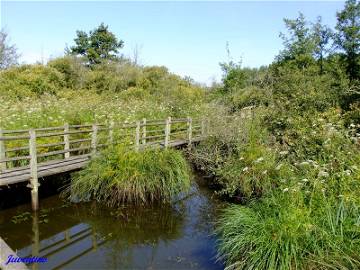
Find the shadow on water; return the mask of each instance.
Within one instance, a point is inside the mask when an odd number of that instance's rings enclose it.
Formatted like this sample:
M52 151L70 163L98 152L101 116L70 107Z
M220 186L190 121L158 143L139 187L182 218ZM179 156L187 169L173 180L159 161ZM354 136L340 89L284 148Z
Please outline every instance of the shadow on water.
M29 267L35 269L223 269L223 264L215 262L215 238L211 236L213 223L220 202L213 198L210 191L202 184L202 180L198 176L192 187L190 194L171 205L163 205L143 207L124 206L120 208L110 208L94 202L73 204L61 200L58 195L49 197L41 201L41 210L36 214L31 213L29 205L25 205L1 211L0 216L0 235L13 250L17 250L19 257L34 256L46 257L49 262L42 264L34 264Z

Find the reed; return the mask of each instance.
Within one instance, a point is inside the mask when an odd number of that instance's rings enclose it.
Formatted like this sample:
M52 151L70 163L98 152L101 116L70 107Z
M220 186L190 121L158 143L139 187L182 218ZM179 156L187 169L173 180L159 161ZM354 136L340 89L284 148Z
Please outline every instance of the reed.
M65 194L67 194L73 199L81 201L92 199L102 202L110 206L116 206L124 203L143 204L147 204L155 202L170 202L175 196L187 191L190 187L190 171L189 166L181 153L173 149L159 150L151 149L139 152L131 151L120 146L103 151L98 157L93 159L85 169L75 174L71 182L70 186L65 189Z

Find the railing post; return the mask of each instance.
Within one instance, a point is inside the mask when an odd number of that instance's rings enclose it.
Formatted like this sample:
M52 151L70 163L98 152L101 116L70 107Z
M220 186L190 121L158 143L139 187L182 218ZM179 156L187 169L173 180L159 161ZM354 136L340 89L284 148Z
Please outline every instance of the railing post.
M64 126L64 149L65 151L69 151L70 149L70 142L69 133L68 135L69 131L69 125L67 122ZM65 158L66 159L70 157L70 152L65 152L64 156Z
M210 119L209 117L206 121L206 136L209 136L210 132Z
M92 154L95 154L96 153L97 143L97 138L98 126L95 124L93 124L92 127L92 133L91 144Z
M205 121L203 118L201 121L201 136L204 137L205 135Z
M6 157L5 141L1 139L0 140L0 160L3 159L7 158ZM2 171L6 170L6 162L1 162L0 165L0 171ZM2 129L0 129L0 137L3 137L4 135Z
M171 129L171 117L168 117L166 120L165 130L165 134L164 147L167 148L169 144Z
M112 120L110 121L109 132L109 143L111 146L114 142L114 138L113 134L114 128L114 121Z
M191 117L187 117L188 132L187 136L188 134L188 147L191 147L192 139L192 119Z
M139 151L140 139L140 121L137 121L136 123L135 138L135 151Z
M142 130L142 144L145 145L146 143L146 118L143 118L142 125L143 125Z
M30 137L29 142L30 165L30 183L31 191L32 209L33 211L37 211L39 207L38 194L38 186L39 188L37 169L37 157L36 138L36 134L34 129L29 130L29 132Z

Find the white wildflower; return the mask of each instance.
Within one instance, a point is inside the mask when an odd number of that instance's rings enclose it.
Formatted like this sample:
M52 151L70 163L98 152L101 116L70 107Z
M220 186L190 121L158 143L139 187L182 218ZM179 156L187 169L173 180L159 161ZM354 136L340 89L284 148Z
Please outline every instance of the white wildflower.
M321 171L318 173L318 177L329 177L329 173L325 171Z
M247 167L243 168L242 172L243 171L244 172L248 171L248 169L250 168Z
M264 160L264 159L265 158L262 157L258 158L258 159L254 161L254 163L258 163Z
M288 192L289 190L289 188L285 188L284 190L283 188L283 192Z

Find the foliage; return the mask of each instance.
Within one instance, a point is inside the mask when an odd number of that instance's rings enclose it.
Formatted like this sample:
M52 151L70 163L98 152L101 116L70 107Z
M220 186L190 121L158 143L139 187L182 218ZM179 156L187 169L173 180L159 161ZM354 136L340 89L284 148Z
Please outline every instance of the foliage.
M336 30L337 28L336 42L339 47L345 54L346 67L350 80L359 79L360 66L359 62L360 44L360 4L355 0L347 0L344 9L340 12L337 13L337 21Z
M313 58L312 56L315 49L315 42L312 35L304 16L301 12L298 18L293 20L289 19L284 19L285 25L289 32L289 37L282 33L280 36L282 37L285 49L279 53L278 60L279 62L292 60L298 68L305 68L313 64Z
M64 76L65 85L67 88L74 89L82 88L84 85L85 80L87 72L88 72L84 66L83 67L83 62L81 58L78 58L70 56L66 56L62 58L57 58L49 61L47 66L54 68Z
M109 205L118 205L124 203L131 202L137 204L151 203L157 201L168 202L181 192L185 192L189 189L190 185L189 167L181 153L171 149L167 150L147 150L140 152L130 151L119 146L106 150L99 156L93 159L88 167L76 174L68 190L71 194L72 198L82 201L94 198Z
M119 49L123 47L123 41L118 39L113 33L109 31L107 26L101 23L98 27L88 33L81 31L77 31L76 34L77 36L74 40L75 46L70 47L68 53L75 55L80 55L85 57L89 63L89 65L99 64L104 60L112 60L117 58L116 54L117 54Z
M41 95L47 93L51 94L55 94L61 89L65 86L64 75L55 69L54 68L40 65L26 65L19 67L14 67L0 72L0 95L21 98L28 96Z
M1 30L0 33L0 70L8 68L11 66L16 65L19 57L19 55L15 46L16 45L10 45L9 42L8 34L3 30Z

